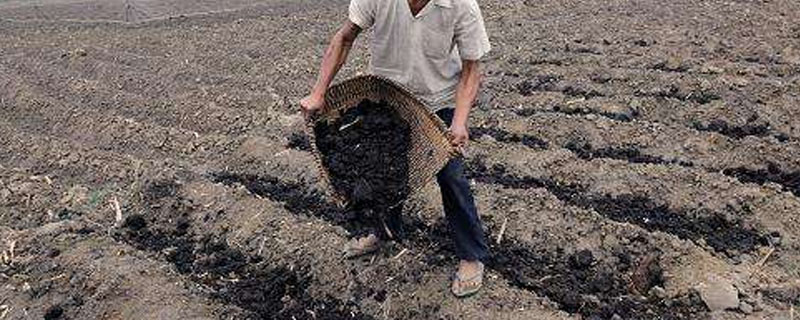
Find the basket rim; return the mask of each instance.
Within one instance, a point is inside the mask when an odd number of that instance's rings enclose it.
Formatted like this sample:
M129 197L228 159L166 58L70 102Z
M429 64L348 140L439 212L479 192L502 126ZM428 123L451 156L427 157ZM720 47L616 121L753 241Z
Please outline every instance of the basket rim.
M326 92L322 109L316 114L329 112L331 107L329 102L338 98L335 94L339 89L348 87L361 82L367 81L375 82L398 90L405 97L411 100L416 106L428 111L423 113L432 121L447 135L449 140L453 139L443 121L436 116L433 112L430 112L431 109L427 102L420 98L410 89L405 85L384 76L371 74L366 74L353 77L330 86Z

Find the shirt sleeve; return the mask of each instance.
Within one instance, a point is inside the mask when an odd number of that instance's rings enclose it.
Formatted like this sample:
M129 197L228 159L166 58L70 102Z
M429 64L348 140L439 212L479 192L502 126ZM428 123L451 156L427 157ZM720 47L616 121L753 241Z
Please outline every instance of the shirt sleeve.
M375 9L374 11L375 1L373 0L351 0L349 7L349 20L353 23L359 26L360 28L365 30L369 28L373 25L375 16Z
M491 47L487 33L485 29L483 18L479 7L476 0L467 0L465 7L461 9L456 21L455 32L455 38L461 59L466 60L478 60L491 50Z

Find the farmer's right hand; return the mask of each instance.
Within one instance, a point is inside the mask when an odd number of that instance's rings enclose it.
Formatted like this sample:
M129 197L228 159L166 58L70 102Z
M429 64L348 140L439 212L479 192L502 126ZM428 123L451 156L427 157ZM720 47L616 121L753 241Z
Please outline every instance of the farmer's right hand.
M303 113L306 118L311 116L322 108L324 104L324 96L320 96L312 94L307 96L300 101L300 105Z

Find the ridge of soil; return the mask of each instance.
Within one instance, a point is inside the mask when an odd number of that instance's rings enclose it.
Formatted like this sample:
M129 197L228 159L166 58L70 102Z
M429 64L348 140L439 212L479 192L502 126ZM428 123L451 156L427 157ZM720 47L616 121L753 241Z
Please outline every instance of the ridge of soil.
M729 221L721 216L712 214L708 216L694 217L688 213L676 212L664 205L660 205L645 197L637 195L623 195L618 197L589 195L578 186L562 185L553 181L544 181L533 177L515 176L508 173L502 165L487 166L479 157L468 163L468 175L474 179L484 183L497 184L516 189L545 188L559 199L571 205L593 210L615 221L632 223L652 231L661 231L676 235L680 238L696 241L702 240L716 251L730 255L753 251L760 245L769 245L771 235L761 233L757 230L747 227L736 221Z
M199 238L193 234L189 216L193 214L195 204L180 196L174 183L154 182L144 190L145 214L134 214L127 217L122 224L120 229L115 231L114 236L121 241L129 243L140 249L163 255L165 259L174 265L177 271L188 276L191 280L211 290L211 297L224 303L235 305L251 313L252 319L374 319L359 312L353 306L331 297L316 300L304 291L311 280L301 265L290 269L285 266L271 266L260 256L255 256L230 247L227 243L215 237L206 235Z

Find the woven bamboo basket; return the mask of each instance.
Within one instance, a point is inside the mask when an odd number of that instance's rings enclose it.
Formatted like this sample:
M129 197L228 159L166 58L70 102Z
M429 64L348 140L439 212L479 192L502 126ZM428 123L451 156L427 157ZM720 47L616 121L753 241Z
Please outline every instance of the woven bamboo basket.
M450 144L451 136L444 123L434 114L430 111L429 107L406 88L399 84L383 77L371 75L366 75L353 78L337 84L328 89L325 99L325 105L315 116L307 121L306 130L311 141L312 150L323 181L339 204L344 205L350 200L332 187L328 170L323 164L322 155L317 147L314 131L315 125L321 121L335 121L347 110L358 105L362 101L366 99L376 102L383 102L398 113L401 118L407 122L410 128L410 149L408 153L408 160L409 176L408 180L409 196L413 196L433 180L436 174L453 158L459 155L458 151Z

